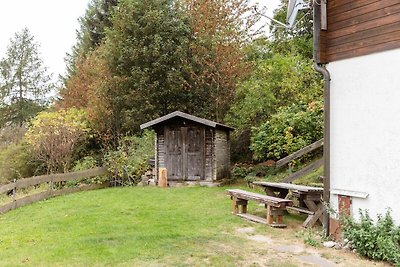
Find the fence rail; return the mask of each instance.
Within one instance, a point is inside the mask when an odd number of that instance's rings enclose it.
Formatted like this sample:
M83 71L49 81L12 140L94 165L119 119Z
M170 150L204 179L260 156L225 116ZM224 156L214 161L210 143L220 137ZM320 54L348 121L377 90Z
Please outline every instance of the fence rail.
M278 161L277 161L275 166L279 168L287 164L289 169L289 174L283 181L283 182L290 183L294 181L294 180L306 175L314 171L320 167L323 166L324 161L323 158L318 159L294 173L292 173L292 160L296 159L323 146L325 140L321 139L293 153Z
M12 202L0 206L0 213L4 213L11 210L42 200L52 197L81 191L85 191L109 187L109 182L101 184L92 184L92 185L54 190L54 182L62 182L74 180L78 181L93 177L107 174L107 170L104 166L92 169L69 173L45 175L26 178L14 181L14 182L0 186L0 194L7 193L11 191L13 195ZM40 184L50 182L50 189L46 191L31 195L18 199L15 198L16 190Z
M276 167L280 167L291 162L291 161L300 157L318 148L323 146L323 139L321 139L295 152L276 162Z

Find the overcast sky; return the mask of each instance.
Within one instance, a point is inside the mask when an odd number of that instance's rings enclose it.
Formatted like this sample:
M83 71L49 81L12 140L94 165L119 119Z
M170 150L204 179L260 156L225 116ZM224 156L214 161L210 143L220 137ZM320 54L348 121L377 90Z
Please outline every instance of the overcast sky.
M4 57L6 49L10 39L14 36L15 32L19 32L22 28L27 27L33 35L36 41L41 45L40 50L44 63L48 68L50 73L54 73L53 78L57 79L59 74L64 74L65 70L65 65L64 58L76 41L76 31L79 27L78 18L84 14L90 0L0 0L0 58ZM253 2L257 2L266 7L270 16L281 0L253 0Z

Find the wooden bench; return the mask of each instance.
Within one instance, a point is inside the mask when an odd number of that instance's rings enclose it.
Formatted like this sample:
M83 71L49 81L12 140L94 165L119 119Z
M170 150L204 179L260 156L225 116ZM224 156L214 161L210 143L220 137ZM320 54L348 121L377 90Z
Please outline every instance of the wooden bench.
M296 197L299 201L299 207L289 207L288 209L296 212L303 213L308 215L306 220L304 221L303 226L307 228L313 227L318 220L322 222L322 216L325 209L322 200L323 188L319 187L315 187L299 185L287 183L275 183L269 182L257 181L252 183L263 188L267 195L274 196L281 198L286 198L289 192L290 191L294 197Z
M282 228L287 227L283 222L283 214L287 206L292 206L293 202L291 200L274 197L260 194L238 189L231 189L227 191L227 195L231 196L232 202L232 213L246 219L260 223L264 223L273 227ZM253 215L247 213L247 206L249 200L255 201L264 204L267 211L266 219Z

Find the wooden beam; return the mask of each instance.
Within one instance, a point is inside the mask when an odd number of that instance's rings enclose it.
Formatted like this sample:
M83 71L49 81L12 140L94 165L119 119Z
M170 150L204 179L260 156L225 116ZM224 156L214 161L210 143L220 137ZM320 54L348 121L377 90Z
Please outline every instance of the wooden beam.
M276 162L276 167L280 167L290 162L291 161L300 157L307 153L319 148L323 146L323 139L321 139L299 150Z
M74 180L82 180L88 178L107 174L107 169L104 167L100 167L87 170L68 173L37 176L21 179L15 182L7 184L0 186L0 194L5 193L15 188L17 189L26 188L26 187L52 181L57 182L67 181Z
M300 170L290 175L283 180L283 182L288 183L289 183L300 177L310 173L315 170L322 166L324 163L324 159L322 158L318 160Z

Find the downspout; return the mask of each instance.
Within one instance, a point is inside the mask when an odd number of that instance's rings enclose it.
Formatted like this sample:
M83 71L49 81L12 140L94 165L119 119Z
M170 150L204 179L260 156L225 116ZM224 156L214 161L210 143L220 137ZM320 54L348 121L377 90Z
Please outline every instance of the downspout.
M314 25L313 30L313 50L314 66L315 70L323 75L324 83L324 147L323 151L324 165L324 173L323 186L324 190L323 195L323 200L326 207L328 207L330 202L330 74L324 65L318 62L321 62L319 57L320 41L321 19L321 6L314 2L313 7L313 21ZM326 209L323 216L323 228L326 236L329 236L329 213L327 209Z

